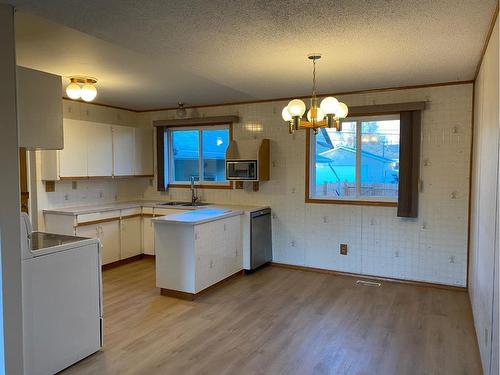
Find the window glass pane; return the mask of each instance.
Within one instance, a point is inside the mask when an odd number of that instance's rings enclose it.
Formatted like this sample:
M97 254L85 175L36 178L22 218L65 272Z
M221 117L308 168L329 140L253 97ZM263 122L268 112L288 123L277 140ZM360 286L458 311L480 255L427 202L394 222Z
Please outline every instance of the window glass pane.
M225 182L225 155L229 142L229 129L223 129L219 130L202 130L202 151L203 173L203 181Z
M199 130L176 130L172 132L172 143L173 173L172 180L175 181L183 181L181 182L190 181L191 176L194 176L196 180L199 180Z
M343 122L342 132L338 132L334 129L324 128L319 129L316 139L314 160L315 172L314 184L312 187L311 195L319 198L324 197L330 198L347 197L356 197L356 122Z
M362 121L361 126L361 174L360 195L364 197L383 197L396 198L398 194L399 170L399 152L400 124L399 120L383 120L381 121Z

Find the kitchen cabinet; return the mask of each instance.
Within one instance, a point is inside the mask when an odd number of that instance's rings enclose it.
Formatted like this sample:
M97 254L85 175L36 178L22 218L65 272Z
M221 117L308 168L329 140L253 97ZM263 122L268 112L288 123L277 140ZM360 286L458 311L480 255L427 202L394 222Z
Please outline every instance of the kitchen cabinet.
M103 247L102 252L102 263L105 264L111 263L117 261L121 259L120 248L120 232L119 227L120 223L119 220L112 221L106 222L100 224L100 233L99 238L101 241Z
M17 106L19 137L19 146L30 150L37 149L57 150L64 148L63 131L63 109L61 97L61 90L62 82L60 76L18 66L17 71Z
M149 129L135 128L135 166L134 175L152 176L154 174L153 165L153 130Z
M45 181L56 181L61 179L124 176L150 176L154 175L153 166L153 131L149 129L142 129L124 126L118 126L88 121L66 118L63 123L64 135L64 149L57 151L41 151L41 178ZM72 106L66 105L66 110L75 110Z
M241 270L242 264L240 217L238 216L219 220L195 226L195 246L196 268L196 278L195 283L197 292L202 290L235 273Z
M135 163L135 151L134 128L121 126L112 126L113 144L113 172L114 176L129 176L134 175Z
M103 265L120 260L120 243L119 220L112 221L96 224L90 224L76 227L76 236L96 238L100 240L102 247L102 263Z
M122 218L120 225L121 258L124 259L138 255L142 253L141 238L141 230L142 224L140 216L136 216L131 218Z
M85 122L74 120L64 120L64 148L56 153L58 153L59 170L58 177L84 177L88 176L87 149L87 125Z
M113 152L112 133L110 125L90 122L86 123L87 149L87 175L91 177L113 176Z
M152 217L147 216L143 216L142 223L142 236L143 244L142 249L144 254L154 255L154 231L153 226Z

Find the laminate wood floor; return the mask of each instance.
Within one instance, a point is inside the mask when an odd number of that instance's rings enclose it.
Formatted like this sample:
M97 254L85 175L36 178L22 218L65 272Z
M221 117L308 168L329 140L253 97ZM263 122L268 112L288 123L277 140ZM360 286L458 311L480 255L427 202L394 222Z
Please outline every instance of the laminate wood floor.
M253 274L235 279L192 302L163 297L155 287L154 260L144 259L104 272L105 345L102 350L66 370L64 374L307 374L378 374L391 375L424 374L428 375L447 374L481 375L479 359L467 294L463 292L404 285L385 282L380 288L356 285L355 278L269 267Z

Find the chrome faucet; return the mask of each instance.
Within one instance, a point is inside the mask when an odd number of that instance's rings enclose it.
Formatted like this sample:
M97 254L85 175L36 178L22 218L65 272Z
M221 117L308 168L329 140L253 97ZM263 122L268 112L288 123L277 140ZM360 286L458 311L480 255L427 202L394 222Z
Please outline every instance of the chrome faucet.
M193 176L192 175L190 179L191 185L191 204L194 206L199 199L199 198L197 194L197 190L195 184L195 177Z

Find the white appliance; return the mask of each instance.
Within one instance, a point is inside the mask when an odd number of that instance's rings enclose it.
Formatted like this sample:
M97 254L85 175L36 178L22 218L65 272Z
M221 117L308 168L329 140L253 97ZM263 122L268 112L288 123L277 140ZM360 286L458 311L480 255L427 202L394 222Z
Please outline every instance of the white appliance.
M38 375L53 374L58 372L99 350L102 346L102 292L101 269L101 248L98 239L93 239L32 231L29 217L25 214L21 214L21 224L23 295L23 319L25 374L30 375Z

